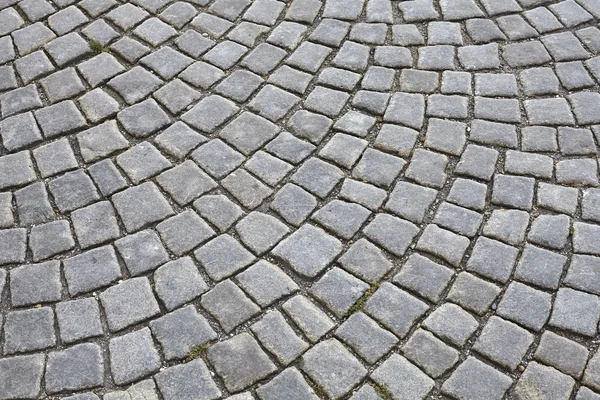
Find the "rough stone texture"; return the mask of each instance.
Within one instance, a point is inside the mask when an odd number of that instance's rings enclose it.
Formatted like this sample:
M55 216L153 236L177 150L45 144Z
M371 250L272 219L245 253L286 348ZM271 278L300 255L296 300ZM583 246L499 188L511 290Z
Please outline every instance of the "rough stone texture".
M597 28L600 10L596 0L133 0L0 0L0 345L0 398L147 399L311 399L318 397L358 399L396 398L509 399L592 399L600 397L600 371L595 342L600 314L600 181L598 157L600 134L600 32Z

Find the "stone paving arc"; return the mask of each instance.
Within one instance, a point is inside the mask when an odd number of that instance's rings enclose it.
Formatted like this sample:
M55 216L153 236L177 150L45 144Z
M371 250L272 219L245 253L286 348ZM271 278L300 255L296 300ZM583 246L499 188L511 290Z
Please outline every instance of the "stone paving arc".
M33 399L106 400L379 400L600 399L600 191L598 146L600 138L600 2L591 0L0 0L0 400Z

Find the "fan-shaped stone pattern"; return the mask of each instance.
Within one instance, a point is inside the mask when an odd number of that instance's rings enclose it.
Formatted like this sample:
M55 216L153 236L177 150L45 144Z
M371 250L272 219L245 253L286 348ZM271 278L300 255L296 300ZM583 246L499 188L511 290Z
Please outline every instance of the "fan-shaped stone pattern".
M598 150L600 135L600 7L595 0L139 0L0 0L0 398L131 399L405 399L600 398L600 357L596 352L600 317L600 204Z

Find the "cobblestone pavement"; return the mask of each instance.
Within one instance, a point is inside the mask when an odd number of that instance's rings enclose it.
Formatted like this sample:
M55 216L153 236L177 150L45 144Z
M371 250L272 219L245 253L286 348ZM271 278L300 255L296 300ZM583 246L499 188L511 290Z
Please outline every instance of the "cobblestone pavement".
M321 399L600 400L600 196L597 153L600 136L600 37L598 0L132 0L0 0L0 399L141 400L304 400Z

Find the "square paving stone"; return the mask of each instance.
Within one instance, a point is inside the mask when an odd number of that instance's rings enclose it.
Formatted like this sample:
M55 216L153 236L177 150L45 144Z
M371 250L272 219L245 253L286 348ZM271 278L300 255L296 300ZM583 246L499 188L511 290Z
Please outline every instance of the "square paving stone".
M204 218L210 222L220 230L220 232L224 232L243 215L243 209L223 195L205 195L194 202L194 207L200 214Z
M208 292L202 296L201 305L218 320L225 332L229 333L235 328L260 312L260 308L245 295L239 287L230 280L226 280L218 284Z
M418 329L402 347L402 352L404 356L425 370L427 374L435 378L439 377L454 366L459 361L459 352L446 344L427 331Z
M15 191L14 195L18 209L18 213L21 224L38 224L46 221L54 216L54 211L49 201L48 194L45 186L43 182L37 182ZM12 205L11 203L10 209L12 209Z
M149 99L142 102L124 109L117 114L117 119L123 126L125 131L136 137L147 137L170 122L170 118L159 106L154 99Z
M543 396L554 396L558 398L568 398L573 390L575 383L574 379L557 371L556 369L539 364L536 362L532 362L527 367L514 388L514 393L518 396L526 395L531 392L532 388L535 388L536 392Z
M316 343L322 337L335 327L333 320L303 295L297 295L292 298L283 304L283 309L287 314L304 334L312 343Z
M130 105L139 101L146 97L157 89L162 84L162 80L140 66L136 66L130 70L112 79L108 82L108 86L114 90Z
M423 232L417 243L417 249L425 251L443 259L452 265L457 267L460 263L470 242L466 237L462 236L441 228L434 224L429 224Z
M86 248L120 237L120 230L115 215L114 207L107 201L103 201L74 211L71 215L73 225L78 242L82 248Z
M369 130L374 126L376 122L376 118L367 115L356 111L348 111L334 126L334 128L346 132L353 134L357 136L364 137L368 134Z
M10 270L11 302L13 306L19 306L58 301L61 297L62 286L60 276L60 261L49 261L44 263L24 265Z
M222 36L229 30L234 26L234 24L224 19L208 13L201 13L192 20L190 25L194 27L216 39L220 38Z
M345 179L339 194L340 199L348 200L355 202L371 210L376 210L382 205L387 195L385 191L372 185L351 179Z
M428 310L429 306L406 292L389 283L384 282L368 300L365 305L365 312L385 326L398 336L402 338L407 335L413 324Z
M119 131L116 121L111 120L87 130L77 135L78 142L82 157L87 162L91 162L107 156L119 150L127 148L129 143Z
M216 86L215 91L237 102L243 102L247 100L261 84L265 80L251 72L243 70L237 70L223 80L220 84Z
M211 400L219 398L222 393L214 382L208 369L202 360L195 360L187 364L181 365L175 365L160 372L155 377L159 390L166 400Z
M195 299L208 290L208 286L204 281L199 272L196 266L190 257L186 257L171 261L158 268L154 274L154 288L160 299L168 310L172 310L186 303Z
M145 21L134 29L133 34L139 37L143 40L155 46L159 45L168 39L176 35L177 31L172 27L156 18L150 18Z
M174 200L181 206L188 204L205 193L215 188L218 185L192 161L188 160L181 164L163 173L157 177L157 181L162 188L173 197Z
M192 159L202 167L209 174L215 178L220 179L226 176L241 164L244 160L244 156L230 147L222 141L218 139L214 139L196 149L191 155Z
M230 235L224 234L213 239L198 249L194 253L194 257L200 262L211 279L219 281L227 277L244 268L255 260L255 257Z
M393 268L392 263L386 258L381 249L376 246L364 238L361 238L350 246L350 248L338 259L344 269L352 273L362 279L372 284L378 282L387 272Z
M206 138L198 133L182 122L178 121L171 125L155 138L154 142L165 152L174 157L181 159L186 156L195 148L200 144L206 142Z
M56 342L54 331L54 313L49 306L40 308L10 312L6 315L4 323L4 354L6 355L44 349L55 346Z
M79 129L88 126L83 116L72 101L64 101L41 109L34 112L35 116L43 132L46 137L52 137L67 134Z
M109 328L112 332L120 330L156 315L160 312L159 308L147 278L141 277L127 280L104 291L100 296L101 301L107 317Z
M344 202L339 200L332 200L312 215L314 216L311 218L336 235L346 239L351 239L371 214L369 210L355 203Z
M496 175L494 179L494 184L492 198L493 203L525 210L530 210L532 206L533 196L533 192L535 181L533 178L529 178L503 175Z
M292 177L292 181L296 183L312 193L322 198L326 197L333 189L336 184L342 179L343 175L342 171L338 168L317 158L313 157L303 163L303 164Z
M261 260L245 271L237 275L236 278L242 288L261 306L267 306L274 302L299 290L298 285L278 267L264 260Z
M484 227L483 232L486 236L497 239L512 245L517 245L523 242L527 228L529 224L529 215L526 211L514 210L497 209L493 211L490 217Z
M328 132L333 123L333 121L327 117L304 110L299 110L293 114L288 123L288 129L298 137L307 139L314 144L319 144ZM301 161L301 159L295 162Z
M275 124L261 117L249 112L244 112L221 130L219 136L244 154L249 155L263 146L267 142L273 138L281 130Z
M303 226L283 241L273 249L271 254L280 259L298 273L304 276L310 277L314 277L328 266L337 256L342 251L342 246L341 242L332 236L326 234L323 230L308 224ZM309 254L305 251L310 248Z
M179 256L192 250L215 235L213 229L205 222L192 210L187 210L162 222L156 227L162 239L170 251Z
M296 104L300 102L300 98L275 86L269 84L263 87L250 102L248 105L249 108L255 111L262 116L274 122L281 120Z
M49 182L48 186L58 208L63 212L67 212L87 205L100 198L92 181L86 173L81 169L76 171L67 173Z
M77 168L78 164L72 149L67 139L63 138L55 142L50 143L33 150L33 155L35 159L42 178L45 178L68 170Z
M327 395L334 399L339 399L350 391L368 372L362 365L340 342L335 339L328 339L318 344L310 350L303 356L301 367L309 376L321 386Z
M121 277L120 267L117 260L116 255L112 246L106 246L90 250L73 257L63 260L64 271L69 293L72 296L94 290L108 285Z
M252 212L236 225L236 230L239 235L242 242L248 246L251 250L257 254L261 254L268 251L273 247L289 232L289 228L272 216L258 212Z
M551 309L551 296L547 293L534 289L518 282L514 282L509 285L498 307L497 314L528 328L538 331L543 327L548 319Z
M61 351L51 352L48 357L46 368L45 380L46 392L53 393L85 389L101 386L104 384L104 361L101 347L99 345L90 343L84 343L66 349Z
M467 263L466 270L472 271L496 281L504 283L508 280L512 272L518 253L518 249L507 245L497 241L481 237L477 241L472 251L472 253Z
M23 263L25 260L27 245L27 236L26 229L15 228L15 229L0 230L0 265L15 263Z
M399 398L424 399L428 392L434 387L434 381L430 378L417 367L398 354L394 354L383 363L371 374L371 378L381 386L388 389L392 396Z
M434 302L438 302L442 293L449 283L453 275L453 271L418 254L412 254L398 274L394 277L393 282L426 298Z
M448 299L479 315L486 313L491 305L500 293L500 288L493 284L466 272L460 272L456 278L448 294Z
M586 255L573 255L569 267L567 275L564 280L566 284L574 288L589 292L595 294L600 294L600 292L597 287L600 269L600 258Z
M293 361L309 347L307 343L297 335L287 322L279 311L268 311L261 320L255 323L251 326L251 330L257 337L263 346L277 358L283 365L287 365Z
M129 188L112 196L112 201L128 232L133 232L139 230L147 225L173 215L173 210L167 201L162 195L154 183L147 182L140 185Z
M203 99L198 103L189 111L182 116L182 120L192 126L203 132L211 133L239 110L239 108L232 102L216 95L212 95Z
M321 86L317 86L308 96L304 102L305 107L309 110L320 113L332 118L338 116L348 100L350 96L348 94Z
M265 150L269 151L278 157L294 164L296 164L308 157L315 148L315 146L309 143L299 139L290 133L286 132L281 132L276 138L271 141L265 146ZM292 121L294 118L292 115Z
M75 247L75 242L72 235L69 222L65 220L58 220L39 225L33 227L30 234L29 246L33 254L33 261L39 261L60 253L65 252Z
M113 338L109 341L110 362L110 366L113 378L117 385L124 385L140 379L158 371L161 365L160 357L158 352L154 346L150 330L148 327L117 337Z
M0 360L0 390L6 398L34 398L39 396L41 388L41 381L43 376L45 364L45 358L43 354L35 354L13 357L6 357Z
M277 369L255 340L247 333L242 333L229 339L211 346L208 352L208 359L214 367L217 373L223 380L228 390L233 391L239 391L249 386L275 372Z
M363 154L359 162L352 172L352 176L361 180L378 186L389 187L396 178L406 164L403 159L369 148Z
M494 316L488 320L474 346L474 350L486 356L495 362L510 370L514 370L521 362L534 338L529 332L512 323L498 317Z
M35 85L32 84L27 86L3 93L0 97L0 106L2 106L2 116L5 117L25 111L42 107L42 103Z
M396 185L391 193L385 206L386 209L408 220L419 223L423 221L430 207L437 195L437 191L433 189L424 187L407 182L399 181Z
M335 267L329 271L320 279L311 286L310 292L314 297L320 301L336 315L341 318L348 313L352 307L365 293L369 289L369 285L339 268Z
M178 79L176 79L155 92L154 97L173 114L177 114L187 108L192 103L197 100L201 96L199 92L189 86L185 83Z
M102 335L103 331L98 303L94 298L83 298L85 299L73 300L59 303L56 307L56 313L61 340L65 343L71 343L79 340Z
M583 336L592 336L596 334L598 322L600 318L600 300L597 296L568 288L562 288L558 290L549 324L558 328L567 330Z
M554 252L531 245L526 245L520 259L515 272L515 278L544 288L554 289L558 288L559 280L567 260L565 256Z
M153 230L145 230L135 234L126 236L116 241L115 245L121 257L125 263L131 275L139 275L155 268L169 260L169 257L158 236Z
M42 135L31 112L27 112L9 117L0 122L0 134L4 147L11 151L19 149L42 140Z
M116 52L120 56L129 62L133 63L143 56L149 53L151 49L139 42L128 37L123 37L114 44L110 46L110 49Z
M151 69L161 77L167 80L171 79L194 61L193 59L178 52L169 47L162 47L162 48L146 56L139 60L141 64Z
M231 68L248 52L248 48L232 41L222 41L206 53L204 55L202 59L224 70Z
M405 172L406 177L412 179L420 184L437 188L441 188L444 184L447 178L445 170L449 160L447 157L441 154L422 149L416 149L414 152L408 167Z
M314 196L298 186L288 183L278 191L269 207L279 214L284 220L293 225L298 226L307 219L317 205L317 201Z
M302 375L294 366L285 370L266 384L262 385L257 391L258 396L263 400L274 400L283 398L287 398L301 400L317 400L319 399L311 387L306 381Z
M570 227L570 218L565 215L540 215L532 223L528 238L531 242L548 248L560 250L566 245Z
M335 334L338 338L351 347L366 361L370 364L374 364L394 346L399 341L394 335L377 325L377 323L362 312L355 312L336 330Z
M245 168L252 173L271 186L276 186L293 168L290 164L261 150L255 153L248 161L245 165Z
M363 230L365 235L372 241L378 244L391 253L397 256L402 256L406 251L414 238L418 232L418 228L410 222L401 219L388 214L381 213L376 215L374 219Z
M535 359L552 366L562 372L577 378L581 377L588 359L588 352L586 348L580 344L549 331L547 331L542 334L540 342L535 353Z
M423 322L423 326L434 333L441 338L450 342L458 346L462 346L467 340L478 328L478 322L472 315L457 305L450 303L445 303L430 314Z
M468 400L473 400L487 398L502 398L512 384L512 380L510 378L479 360L471 356L466 359L453 373L442 386L442 392L457 398Z
M352 168L369 143L365 140L359 139L355 137L341 133L336 133L324 146L319 153L320 156L326 159L330 160L339 165L346 168Z
M167 360L182 359L189 356L194 347L200 346L217 338L217 335L208 322L202 315L198 314L194 306L190 305L165 315L149 323L150 329L160 344Z

